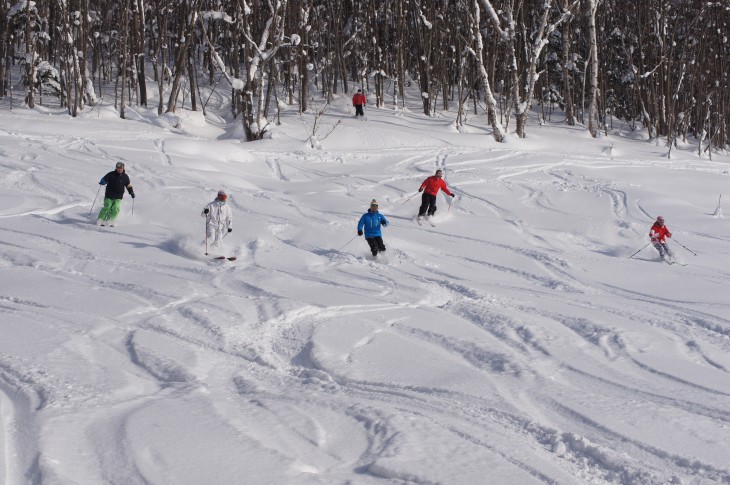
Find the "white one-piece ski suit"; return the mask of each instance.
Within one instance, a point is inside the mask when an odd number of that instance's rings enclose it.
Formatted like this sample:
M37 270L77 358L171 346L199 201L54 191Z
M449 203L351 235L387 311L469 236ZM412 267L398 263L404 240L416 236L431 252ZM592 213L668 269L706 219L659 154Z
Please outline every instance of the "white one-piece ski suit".
M205 206L201 216L206 218L206 229L207 237L213 247L220 247L223 238L232 228L232 212L227 203L216 198L215 200ZM206 208L208 212L206 215Z

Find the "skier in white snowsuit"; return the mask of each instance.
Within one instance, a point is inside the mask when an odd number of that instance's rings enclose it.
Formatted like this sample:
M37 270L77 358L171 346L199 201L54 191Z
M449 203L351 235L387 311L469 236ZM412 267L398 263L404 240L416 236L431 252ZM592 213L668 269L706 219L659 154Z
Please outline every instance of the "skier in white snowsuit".
M227 195L224 190L219 190L216 199L210 203L206 205L201 214L201 216L206 218L206 232L208 240L212 241L212 247L220 247L223 237L228 233L232 232L232 212L230 208L227 204Z

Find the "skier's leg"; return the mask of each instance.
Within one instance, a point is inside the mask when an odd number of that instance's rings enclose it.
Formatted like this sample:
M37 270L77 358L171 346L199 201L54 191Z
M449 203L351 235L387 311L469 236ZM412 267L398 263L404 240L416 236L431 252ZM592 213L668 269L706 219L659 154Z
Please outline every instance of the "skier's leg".
M213 242L215 239L216 226L213 222L209 222L206 227L208 241Z
M121 206L122 200L120 199L113 199L110 207L109 218L110 221L114 221L119 214L121 210Z
M661 244L664 250L666 255L670 257L673 257L673 254L668 246L668 245L666 242Z
M661 259L664 259L664 249L661 243L657 242L653 244L659 253Z
M430 198L429 194L423 193L422 196L422 203L419 209L419 211L418 216L421 217L425 215L428 208L430 204Z
M378 249L377 245L376 238L366 238L366 240L370 248L372 255L375 256L377 255Z
M105 221L109 219L110 215L111 208L113 200L114 199L106 198L105 197L103 206L99 213L98 220Z
M213 242L212 246L216 248L220 248L222 244L222 240L224 233L222 225L215 224L213 228Z
M437 210L436 203L436 196L430 196L430 199L428 213L429 216L433 216L436 210Z
M383 241L382 237L379 236L375 238L377 244L377 248L379 252L383 252L386 251L386 248Z

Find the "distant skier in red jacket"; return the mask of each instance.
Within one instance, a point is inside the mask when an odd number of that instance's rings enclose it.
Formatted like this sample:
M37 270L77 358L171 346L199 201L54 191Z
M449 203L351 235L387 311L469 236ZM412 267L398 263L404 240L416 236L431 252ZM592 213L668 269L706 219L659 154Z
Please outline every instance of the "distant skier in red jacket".
M363 94L361 89L358 89L357 93L353 96L352 101L353 106L355 107L356 111L355 117L360 116L364 116L363 106L367 104L367 97Z
M659 252L661 259L665 259L665 255L670 257L674 256L673 255L668 246L665 238L671 238L672 235L665 223L665 217L659 216L651 227L649 235L651 242Z
M437 209L436 204L436 197L439 190L443 190L445 193L453 198L456 195L449 190L446 183L442 178L443 174L441 169L435 171L435 176L431 176L424 180L419 189L419 192L424 192L422 196L422 203L419 210L418 218L425 216L433 216Z

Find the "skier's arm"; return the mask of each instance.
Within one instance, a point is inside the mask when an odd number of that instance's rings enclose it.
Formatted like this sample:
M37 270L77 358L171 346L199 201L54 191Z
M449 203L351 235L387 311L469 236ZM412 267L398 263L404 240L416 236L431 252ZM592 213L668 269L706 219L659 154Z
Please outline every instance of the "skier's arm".
M358 223L357 228L358 232L362 231L364 227L365 223L365 215L362 215Z
M204 217L208 217L208 215L210 211L210 204L209 204L207 205L206 205L201 213L201 216Z
M129 194L132 198L135 198L135 194L133 188L131 184L127 185L126 187Z
M389 224L388 220L381 214L381 219L380 224L384 226L388 226Z

